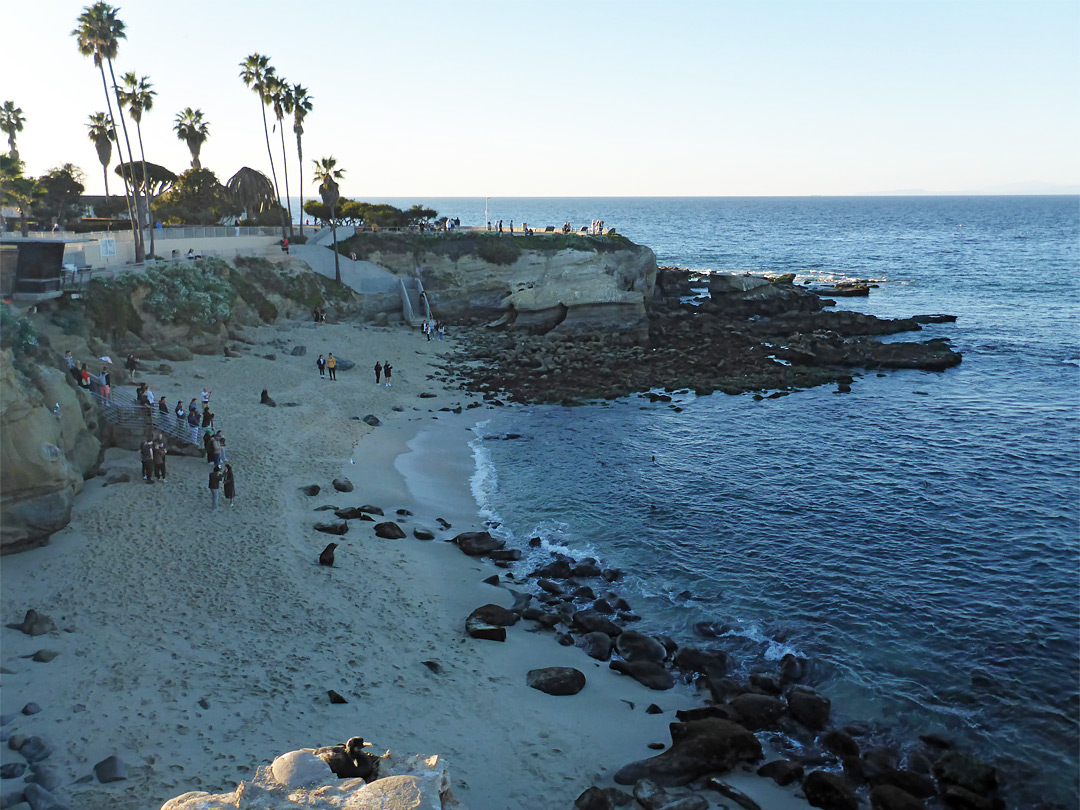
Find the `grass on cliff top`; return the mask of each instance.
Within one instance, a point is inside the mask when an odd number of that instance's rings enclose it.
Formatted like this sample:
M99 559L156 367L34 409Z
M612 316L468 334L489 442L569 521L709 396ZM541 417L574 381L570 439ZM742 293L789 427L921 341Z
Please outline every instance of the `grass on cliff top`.
M220 259L210 258L161 263L148 268L145 273L128 272L106 279L92 279L85 300L87 314L100 334L121 335L129 331L137 335L142 335L143 321L140 309L163 323L214 326L231 318L237 299L251 306L265 323L276 320L279 312L270 295L298 302L307 308L350 299L352 291L314 273L293 273L265 259L254 257L236 257L234 266ZM142 300L138 308L135 300Z
M536 233L532 236L512 236L483 231L453 231L429 233L405 232L365 232L357 234L339 244L339 252L345 255L355 254L358 259L366 259L379 252L412 253L419 262L424 254L449 257L453 262L466 255L473 255L496 265L510 265L526 251L552 253L567 250L594 252L613 252L637 247L630 240L618 235L600 236L555 233L551 234Z

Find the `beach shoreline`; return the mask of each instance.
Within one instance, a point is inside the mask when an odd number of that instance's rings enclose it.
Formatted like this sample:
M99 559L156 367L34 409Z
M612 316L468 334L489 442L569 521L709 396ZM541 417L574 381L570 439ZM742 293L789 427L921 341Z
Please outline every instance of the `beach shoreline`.
M4 628L2 713L15 715L3 731L41 736L51 744L61 793L86 810L157 808L168 799L190 790L226 791L282 752L365 736L377 750L440 755L448 765L458 798L472 810L506 807L564 808L591 784L607 785L618 767L652 755L648 743L667 743L675 711L701 704L688 688L655 693L571 648L518 624L501 643L469 639L464 618L483 603L512 604L510 591L482 582L500 569L464 555L446 539L484 526L469 488L472 429L480 413L451 413L471 398L435 382L443 356L454 345L425 341L409 329L290 323L252 329L243 358L201 357L174 365L170 375L147 374L160 396L190 398L205 386L213 390L215 410L225 419L228 455L237 472L237 504L211 513L205 459L171 455L168 482L148 485L139 478L137 453L107 450L100 475L88 482L69 525L46 546L3 559L4 623L20 622L28 608L54 617L59 631L37 638ZM375 538L371 522L354 520L340 539L314 530L328 506L377 505L409 535L400 541ZM579 695L555 698L525 686L528 669L569 665L584 671L589 682ZM111 754L128 763L128 780L106 784L76 782ZM335 382L319 379L313 358L325 350L358 363ZM751 775L746 793L769 796L767 807L794 801L790 793ZM390 358L396 368L392 387L376 386L369 364ZM340 542L333 569L317 565L318 552L330 541ZM333 491L331 480L348 476L356 490L347 494ZM27 658L43 648L58 654L45 664ZM259 405L260 390L267 389L279 407ZM430 529L435 541L416 540L414 528ZM330 688L347 698L344 706L329 703ZM315 482L323 491L311 498L299 489ZM19 754L4 747L2 762L19 762ZM30 716L18 712L33 701L43 710ZM383 423L373 428L361 420L370 413ZM649 703L660 705L662 714L646 714Z

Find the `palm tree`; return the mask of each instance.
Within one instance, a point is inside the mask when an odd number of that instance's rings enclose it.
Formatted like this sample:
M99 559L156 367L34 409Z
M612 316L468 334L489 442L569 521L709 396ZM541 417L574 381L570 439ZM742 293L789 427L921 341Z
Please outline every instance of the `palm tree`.
M307 90L299 84L295 84L292 89L291 94L293 121L293 129L296 135L300 174L300 235L304 236L302 164L303 166L302 149L303 120L312 109L312 99Z
M109 70L118 107L120 106L118 91L112 61L118 51L119 40L127 37L124 31L125 25L117 16L117 9L99 1L91 6L85 7L77 19L78 25L70 34L76 38L80 54L93 57L94 65L100 70L107 101L108 112L122 163L124 158L115 129L111 98L104 70L104 63L108 62ZM136 262L142 262L145 257L142 231L139 224L134 202L134 194L129 195L125 184L125 193L133 234ZM134 161L124 118L120 116L129 163Z
M203 120L202 110L189 107L178 113L175 119L174 128L178 138L186 143L192 156L191 165L193 169L201 169L200 154L202 146L209 137L209 124Z
M19 155L16 144L17 133L23 130L25 120L21 108L15 106L14 101L5 101L0 111L0 130L7 135L10 149L9 156L12 160L19 161Z
M286 189L285 202L288 213L289 235L292 236L293 232L287 165L287 157L285 148L283 119L286 114L292 114L292 101L291 90L287 82L281 77L274 75L269 84L269 99L274 111L280 136L283 156L283 173Z
M108 167L111 162L112 146L115 136L114 130L109 114L102 112L98 112L89 116L89 121L87 125L89 138L96 148L99 159L102 165L105 184L105 196L107 202L109 197L108 176Z
M124 89L119 95L122 106L126 105L130 116L136 125L142 166L142 190L145 198L147 225L150 229L150 254L154 254L155 244L154 223L152 213L152 202L147 179L148 175L141 132L141 123L142 113L151 111L155 94L148 76L138 77L132 70L123 75Z
M340 285L341 279L336 232L336 206L340 196L337 180L343 178L345 170L336 168L337 160L331 156L312 161L315 169L314 179L320 183L319 188L320 195L325 205L330 208L331 224L333 236L335 267L335 279Z
M276 74L273 68L269 63L269 57L254 52L240 64L241 70L240 77L246 86L252 89L259 98L264 127L264 131L275 191L280 203L280 195L269 137L269 129L266 118L265 111L267 100L267 91L268 81ZM286 236L285 219L282 215L281 222L283 240Z
M245 219L254 219L258 214L271 209L277 203L272 183L266 175L248 167L243 167L226 182L226 188L243 211Z

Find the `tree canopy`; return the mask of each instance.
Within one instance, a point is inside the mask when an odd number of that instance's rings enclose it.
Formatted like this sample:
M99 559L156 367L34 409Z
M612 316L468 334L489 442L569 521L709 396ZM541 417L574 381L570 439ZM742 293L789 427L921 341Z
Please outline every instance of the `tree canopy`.
M173 187L156 201L157 214L162 221L168 224L217 225L225 218L238 215L241 210L227 190L212 171L205 169L189 169L180 175Z
M82 219L85 207L80 200L85 189L84 183L85 177L83 171L69 162L51 170L37 179L40 192L31 205L31 214L40 224L55 223L65 229Z
M150 193L156 197L169 191L178 180L177 175L163 166L150 162L140 162L135 162L133 170L130 164L122 163L117 165L114 170L115 174L125 179L128 183L132 183L132 174L134 174L134 183L141 188L143 177L143 168L145 164Z
M433 209L415 205L406 210L387 204L380 204L357 201L341 198L336 205L336 212L337 221L357 225L372 225L383 228L388 227L411 227L421 222L434 219L438 213ZM303 207L304 212L325 223L330 221L330 208L322 202L315 200L308 200Z

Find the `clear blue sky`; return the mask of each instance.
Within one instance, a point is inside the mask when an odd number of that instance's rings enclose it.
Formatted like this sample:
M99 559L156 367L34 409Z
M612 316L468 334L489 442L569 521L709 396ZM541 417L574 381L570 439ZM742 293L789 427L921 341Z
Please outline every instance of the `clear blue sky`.
M1080 187L1080 2L1076 0L845 0L761 1L525 0L322 0L318 2L130 0L118 3L127 31L115 68L149 76L159 94L143 125L147 159L181 172L191 159L171 129L176 112L187 106L202 108L212 128L201 161L224 181L243 165L269 172L258 101L238 78L239 64L252 51L267 54L284 78L307 86L316 99L305 133L305 194L312 195L311 158L333 154L347 171L343 192L354 197L414 196L834 195L913 190L936 192L1000 189L1031 182ZM36 175L67 161L84 169L90 194L103 191L101 168L84 126L88 114L105 108L100 76L69 35L86 1L36 0L5 12L0 100L13 99L28 119L18 144L28 172ZM295 143L290 126L286 133L293 196L297 194Z

